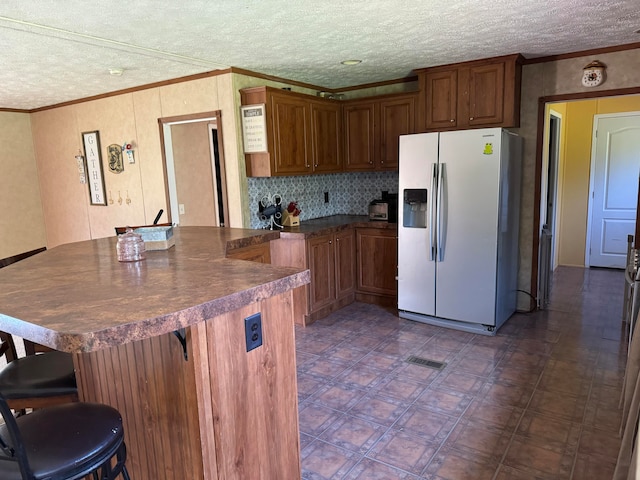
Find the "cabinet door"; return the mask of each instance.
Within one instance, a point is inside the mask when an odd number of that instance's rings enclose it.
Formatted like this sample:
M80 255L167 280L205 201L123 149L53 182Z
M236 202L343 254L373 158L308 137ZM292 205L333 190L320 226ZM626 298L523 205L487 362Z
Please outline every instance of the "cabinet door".
M313 149L313 171L318 172L337 172L342 170L341 140L342 127L341 108L340 104L312 102L311 107Z
M335 235L335 245L336 299L340 299L354 292L355 288L356 269L355 266L356 261L355 254L355 233L353 227L340 232Z
M471 126L480 126L497 125L503 123L504 77L504 62L497 63L469 68L469 83L468 87L469 105L468 124Z
M227 253L227 258L230 258L268 264L271 263L270 250L270 246L269 242L261 244L232 250Z
M394 230L367 228L356 229L357 242L358 276L357 290L362 292L392 296L397 295L397 236Z
M300 98L274 93L270 95L271 115L274 143L273 141L274 169L276 174L302 174L311 172L311 154L310 103Z
M420 106L424 111L424 123L423 128L428 130L433 129L451 128L457 126L458 84L458 74L456 69L451 70L436 72L427 72L421 76L421 90L424 96Z
M355 103L344 106L345 160L345 170L352 171L373 170L375 166L375 106L373 102L368 102L364 103Z
M380 156L378 165L378 169L383 170L397 170L399 161L399 135L415 133L415 113L416 95L411 95L387 100L382 100L379 107L380 123Z
M335 298L335 271L334 267L335 263L332 235L325 235L318 237L307 240L308 261L308 265L311 275L311 282L309 285L309 308L311 312L332 303Z

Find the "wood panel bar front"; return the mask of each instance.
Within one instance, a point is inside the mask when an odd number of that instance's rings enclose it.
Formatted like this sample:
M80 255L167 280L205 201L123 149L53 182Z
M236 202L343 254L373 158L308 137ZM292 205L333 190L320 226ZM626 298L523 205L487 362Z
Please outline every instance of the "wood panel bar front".
M74 354L81 400L110 404L118 409L123 416L131 477L137 480L213 479L300 479L300 448L297 418L297 391L293 313L295 289L190 326L187 331L187 361L181 345L173 334L165 334L93 352ZM243 319L258 312L262 315L263 345L246 353Z

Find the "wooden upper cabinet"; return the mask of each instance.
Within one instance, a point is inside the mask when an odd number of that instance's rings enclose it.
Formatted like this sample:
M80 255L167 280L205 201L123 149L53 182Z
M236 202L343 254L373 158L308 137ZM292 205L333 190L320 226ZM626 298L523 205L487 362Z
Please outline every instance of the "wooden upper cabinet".
M380 140L378 170L397 170L399 163L399 139L400 135L415 133L415 108L417 96L413 94L379 101L379 136Z
M342 170L342 147L341 143L342 133L342 122L341 105L337 103L315 102L311 102L312 138L313 143L312 154L312 168L314 172L330 173Z
M311 171L311 109L309 103L301 99L284 94L272 93L269 100L270 110L270 125L266 125L271 132L275 174L303 174Z
M344 136L345 152L346 156L345 161L345 169L350 171L371 170L375 168L375 120L376 106L372 100L348 102L344 107Z
M434 72L427 72L419 77L420 91L424 92L423 99L420 110L420 121L422 125L426 125L426 129L439 129L457 127L457 86L458 70L449 70Z
M415 118L417 94L392 94L378 97L346 101L344 107L345 169L346 171L398 170L398 155L399 135L416 133L416 125Z
M518 54L419 70L420 100L419 129L423 131L444 130L484 127L518 127L520 119L520 90L522 57Z
M504 100L504 63L492 64L468 68L468 100L469 98L468 122L470 126L480 126L502 124L504 117L504 112L503 108Z
M240 90L242 105L265 105L266 134L267 138L267 152L245 153L247 176L260 177L310 174L316 172L325 173L342 171L341 114L341 103L336 101L317 99L311 96L282 90L270 87L255 87Z

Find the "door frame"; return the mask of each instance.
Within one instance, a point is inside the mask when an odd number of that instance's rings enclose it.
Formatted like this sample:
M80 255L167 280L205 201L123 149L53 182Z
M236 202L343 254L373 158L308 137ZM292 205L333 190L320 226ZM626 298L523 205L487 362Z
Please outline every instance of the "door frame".
M544 144L545 111L547 103L555 103L598 98L640 94L640 87L629 87L629 88L605 90L547 96L538 97L538 114L536 144L536 158L534 179L535 183L534 187L533 218L533 232L531 256L530 299L530 309L536 309L538 292L540 234L540 209L542 176L543 172L543 150L548 147ZM637 216L636 221L635 238L640 238L640 222ZM640 205L640 192L638 201ZM637 213L640 215L640 208Z
M598 123L600 119L620 117L623 116L636 116L640 118L640 111L625 112L602 114L598 114L594 115L592 130L591 155L590 168L589 190L588 201L586 235L584 258L585 267L590 267L590 256L591 238L593 206L593 198L595 187L594 173L596 164L596 150ZM638 221L638 212L636 212L636 228ZM638 195L640 198L640 190Z
M553 196L552 203L551 222L546 226L551 230L552 238L551 265L551 271L553 271L557 265L557 247L558 243L557 226L557 219L559 204L558 187L559 177L561 136L562 130L563 115L555 110L550 105L548 118L549 122L546 132L547 136L545 142L546 147L543 162L545 162L543 173L547 179L544 191L546 197L542 199L544 203L544 212L547 219L549 218L549 210L548 206L549 192L551 191ZM556 140L553 155L551 153L551 140L552 128ZM553 178L549 179L549 171L553 166ZM552 117L556 119L555 126L552 121ZM541 209L543 204L541 202Z
M168 209L168 218L171 223L179 224L179 209L177 198L177 194L173 156L166 153L172 151L170 131L171 125L202 122L215 123L218 134L217 142L218 142L219 165L216 169L212 138L211 127L208 127L208 133L212 173L214 178L214 183L212 187L214 192L214 202L217 212L220 212L218 203L221 196L223 218L227 224L229 218L225 163L224 157L221 110L186 115L158 118L165 187L165 198ZM218 168L219 170L221 190L220 195L216 195L218 187L215 183ZM178 219L174 223L173 218Z

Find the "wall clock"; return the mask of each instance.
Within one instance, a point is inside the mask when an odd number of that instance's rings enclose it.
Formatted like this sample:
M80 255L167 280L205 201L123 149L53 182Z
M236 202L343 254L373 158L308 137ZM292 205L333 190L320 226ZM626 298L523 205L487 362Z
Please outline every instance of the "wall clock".
M596 60L583 67L582 85L586 87L593 87L601 85L605 81L606 73L606 65Z

